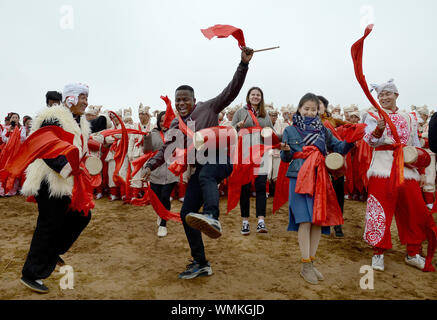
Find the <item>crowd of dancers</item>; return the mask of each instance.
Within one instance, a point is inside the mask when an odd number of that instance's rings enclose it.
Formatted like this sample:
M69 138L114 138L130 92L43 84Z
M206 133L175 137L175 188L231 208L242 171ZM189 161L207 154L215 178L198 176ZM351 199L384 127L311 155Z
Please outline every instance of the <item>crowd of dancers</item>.
M11 111L1 125L0 164L0 194L4 197L23 195L38 203L38 222L22 273L21 282L32 290L43 293L49 291L41 280L48 277L89 222L94 204L88 193L96 200L106 197L111 201L123 201L127 204L153 207L158 219L157 237L167 236L167 220L172 219L182 221L193 260L179 276L182 280L211 275L213 270L205 255L202 233L212 238L220 238L222 231L219 216L219 197L228 197L228 210L236 195L240 205L242 237L250 234L250 198L255 196L256 233L268 233L267 198L288 199L289 222L288 231L297 231L302 265L300 275L310 284L317 284L325 278L315 266L316 254L321 235L333 232L339 239L343 237L344 199L367 202L364 240L375 249L371 264L375 270L384 271L384 253L391 248L390 225L395 215L401 243L407 246L405 263L424 271L433 271L433 266L422 256L422 243L428 239L428 258L432 259L432 211L435 200L435 183L436 173L435 154L429 149L428 124L432 114L426 106L401 111L396 104L399 93L393 81L373 86L385 116L373 107L360 110L355 104L348 107L332 106L326 97L310 93L304 95L296 107L289 105L276 109L272 103L267 103L262 89L254 86L247 91L245 104L231 105L243 86L254 51L244 46L241 55L241 60L229 85L216 97L205 102L196 101L194 88L184 85L175 90L174 110L168 104L165 112L141 105L137 108L139 122L134 124L132 108L116 110L88 105L89 86L78 83L65 86L63 92L51 91L46 94L47 106L36 115L23 117ZM232 161L232 154L227 150L220 162L221 150L216 150L217 161L195 162L175 170L175 164L167 160L166 152L175 141L174 131L182 132L183 138L178 150L190 150L188 140L193 134L186 125L194 121L196 132L211 128L227 128L235 133L247 149L260 145L265 147L266 131L278 139L260 154L261 164L249 166L250 172ZM399 152L408 145L425 151L431 160L425 167L404 164ZM327 166L326 160L330 154L340 155L344 164L334 169ZM93 165L82 161L86 157L100 159L99 173L92 175ZM176 217L171 215L171 200L182 201L182 208ZM38 146L49 146L44 152Z

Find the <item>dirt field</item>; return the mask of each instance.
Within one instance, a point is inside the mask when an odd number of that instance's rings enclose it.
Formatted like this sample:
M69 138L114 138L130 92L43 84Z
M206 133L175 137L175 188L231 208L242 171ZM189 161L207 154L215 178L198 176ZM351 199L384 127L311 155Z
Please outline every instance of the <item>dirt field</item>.
M20 284L21 269L27 254L37 218L36 204L26 203L23 197L0 198L0 299L93 299L164 300L229 299L236 300L349 299L437 299L437 273L425 273L406 265L403 260L405 250L398 241L395 222L392 227L394 248L385 255L386 272L375 272L374 290L361 290L360 285L360 267L371 263L372 250L362 239L364 224L365 203L346 201L345 208L345 239L322 236L318 252L317 266L327 279L316 286L308 284L299 276L300 266L300 256L296 233L287 232L288 212L285 205L275 216L267 215L266 223L270 233L262 235L255 232L246 237L240 235L241 220L238 207L228 215L222 215L223 236L217 240L204 237L207 257L211 263L214 276L180 281L177 276L189 262L189 249L182 225L174 222L168 222L169 235L161 240L157 237L156 215L151 207L139 208L117 202L111 203L106 199L97 200L92 220L79 239L63 259L74 268L74 290L61 290L59 283L61 276L58 269L44 282L51 290L46 296L33 293ZM256 226L256 219L252 209L251 226L253 230ZM172 209L179 210L181 203L174 200ZM221 199L221 212L225 212L226 200ZM268 212L271 212L272 199L268 199Z

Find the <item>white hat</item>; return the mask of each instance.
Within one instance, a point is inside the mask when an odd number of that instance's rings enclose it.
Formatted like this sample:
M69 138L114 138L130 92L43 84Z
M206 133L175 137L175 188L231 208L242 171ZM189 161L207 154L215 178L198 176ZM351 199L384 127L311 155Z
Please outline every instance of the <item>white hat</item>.
M123 116L123 120L131 119L132 121L132 109L130 108L126 109L124 109Z
M143 105L141 102L139 108L138 113L141 114L149 114L150 116L150 106L143 106Z
M287 112L290 113L295 113L297 112L297 108L293 106L295 105L291 104L293 105L288 104L287 107Z
M70 108L78 103L78 98L80 94L84 94L88 95L89 93L89 88L87 85L79 83L71 83L73 84L69 84L65 85L62 96L63 101L68 108Z
M398 94L398 90L395 84L394 83L394 79L390 79L389 81L380 85L374 84L370 84L371 88L371 91L375 90L377 93L378 96L382 91L387 91L392 92Z
M350 113L349 112L349 117L355 116L359 118L360 119L361 118L360 113L359 111L354 111Z
M352 105L348 107L344 107L343 110L343 112L348 113L350 113L358 110L354 107L356 106L352 104Z
M85 114L93 115L95 116L99 115L100 111L102 108L102 106L88 106L87 110L86 110Z
M430 111L428 109L427 105L424 105L424 106L417 108L417 112L424 115L429 116Z

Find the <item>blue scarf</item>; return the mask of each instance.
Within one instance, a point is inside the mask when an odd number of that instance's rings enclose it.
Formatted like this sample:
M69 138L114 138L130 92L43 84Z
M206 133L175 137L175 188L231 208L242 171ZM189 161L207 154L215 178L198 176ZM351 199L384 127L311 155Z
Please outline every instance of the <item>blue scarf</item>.
M326 155L326 147L324 126L321 121L320 116L312 117L303 117L299 114L295 113L293 117L293 123L296 128L303 137L304 142L306 146L314 145L320 150L323 155Z

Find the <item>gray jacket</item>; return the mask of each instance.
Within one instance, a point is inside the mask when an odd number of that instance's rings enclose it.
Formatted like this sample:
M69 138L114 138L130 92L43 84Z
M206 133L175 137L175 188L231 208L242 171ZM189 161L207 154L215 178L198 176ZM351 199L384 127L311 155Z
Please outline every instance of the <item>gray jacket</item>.
M236 127L237 124L242 121L246 121L245 122L244 128L254 127L255 125L248 111L248 109L247 105L235 112L232 122L232 126ZM258 116L257 119L259 123L259 124L262 128L267 127L274 129L274 127L269 116L266 111L266 117L264 118Z
M179 177L175 176L171 171L168 170L169 163L165 162L151 173L150 180L151 183L163 185L172 183L179 182ZM164 144L162 140L161 135L159 130L155 128L151 132L150 134L144 137L144 143L143 145L145 153L160 150Z

